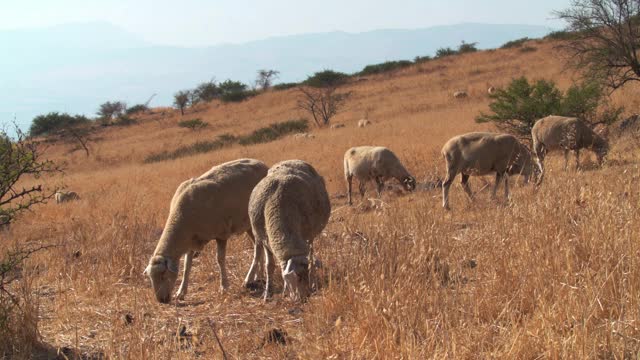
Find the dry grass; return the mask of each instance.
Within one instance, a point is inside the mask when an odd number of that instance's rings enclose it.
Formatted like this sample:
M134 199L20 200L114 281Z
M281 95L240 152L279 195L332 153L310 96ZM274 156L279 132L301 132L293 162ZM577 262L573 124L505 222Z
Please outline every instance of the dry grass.
M238 104L214 105L197 109L197 116L212 125L196 133L178 127L179 116L170 110L142 119L139 125L105 130L101 141L93 145L94 155L88 159L79 151L68 155L68 144L51 147L54 159L68 161L69 171L59 180L81 195L82 200L62 205L48 204L27 215L2 235L1 248L29 241L40 241L61 246L30 259L23 275L30 283L32 303L39 304L39 330L43 341L58 347L78 348L86 354L131 359L160 358L182 359L223 357L214 334L214 328L230 358L612 358L635 357L640 349L640 210L638 149L625 143L613 148L610 162L600 170L588 163L584 172L561 172L558 159L551 158L550 172L539 192L515 184L511 203L490 201L487 192L480 193L476 202L470 205L458 185L451 190L452 213L441 210L439 190L422 191L401 197L387 192L379 204L344 207L345 199L334 196L332 217L322 237L316 240L316 253L324 262L321 291L301 306L277 295L267 304L239 286L252 258L248 238L236 237L229 244L227 263L232 288L223 295L217 290L218 272L211 246L195 260L190 291L185 301L172 305L157 304L142 272L154 248L176 186L185 179L201 174L214 164L240 157L255 157L271 164L279 160L297 158L311 162L325 178L331 195L345 193L341 161L344 151L351 146L370 144L389 146L421 182L444 172L440 148L451 135L487 128L474 123L473 117L487 108L486 84L505 86L512 77L553 78L565 89L571 81L548 43L536 43L537 51L524 53L514 49L478 53L432 61L399 71L392 77L380 75L347 87L354 93L348 109L334 120L348 125L344 129L314 131L316 139L283 139L255 146L234 146L211 153L171 161L141 165L146 155L224 134L243 134L272 123L301 116L294 108L296 90L269 93ZM638 98L638 88L630 87L616 95L615 102L634 107L629 99ZM275 328L286 332L287 345L277 345L264 340L267 333ZM372 126L359 130L355 124L368 110ZM457 89L466 89L471 97L459 102L450 95ZM480 189L481 181L472 179L474 189Z

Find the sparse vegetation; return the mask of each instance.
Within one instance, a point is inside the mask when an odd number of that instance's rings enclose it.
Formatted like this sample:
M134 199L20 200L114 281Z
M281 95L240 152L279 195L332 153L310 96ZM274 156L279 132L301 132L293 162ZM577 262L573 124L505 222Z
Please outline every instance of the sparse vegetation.
M507 42L500 47L501 49L518 48L523 46L523 44L531 39L527 37L522 38L510 41Z
M219 84L219 88L221 92L221 100L225 102L239 102L244 100L252 96L256 95L256 91L249 90L247 85L243 83L238 81L227 80L224 82Z
M196 102L209 102L220 97L222 92L216 83L214 79L210 81L201 83L192 91L192 97L198 100Z
M272 87L272 83L278 78L280 71L275 70L260 69L257 73L256 83L256 87L264 91L268 90Z
M433 59L431 56L425 55L427 56L416 56L414 59L414 63L419 64L419 63L423 63L429 61Z
M273 89L278 91L290 89L300 85L297 83L279 83L281 84L277 84L272 87Z
M461 45L459 45L457 52L458 54L462 54L476 52L479 50L476 47L477 43L475 42L471 43L467 43L464 41L462 41Z
M400 69L413 65L413 62L406 60L401 60L399 61L388 61L383 63L371 65L367 65L363 70L359 72L359 75L373 75Z
M343 84L346 83L350 76L342 72L338 72L331 70L322 70L324 71L317 72L313 75L308 77L302 84L308 86L317 88L334 87L334 88Z
M215 140L209 141L200 141L190 145L180 147L172 151L165 151L156 154L152 154L145 158L144 162L149 163L170 160L203 153L211 152L237 143L243 145L249 145L269 142L291 133L302 132L308 130L308 122L303 119L298 120L291 120L280 123L276 123L272 124L267 127L261 128L245 136L237 137L227 134L218 136Z
M138 104L136 105L135 105L126 109L126 115L135 115L140 113L144 113L148 111L148 106L147 106L143 104Z
M126 103L122 101L116 101L112 102L108 101L102 104L101 104L97 113L98 117L105 122L109 122L116 118L121 116L126 113L127 109Z
M351 94L350 92L338 93L336 87L329 86L324 88L304 87L299 88L300 95L297 104L297 108L310 114L318 127L329 125L331 119L342 110Z
M193 131L196 131L201 130L208 126L209 124L205 122L198 118L194 119L186 120L178 122L178 126L181 127L189 129Z
M183 90L174 94L174 104L180 111L182 116L183 114L184 117L184 112L190 103L192 94L190 90Z
M45 115L40 115L35 117L32 122L29 133L32 136L38 136L51 135L74 126L88 124L92 121L84 115L70 115L66 113L51 112Z
M436 52L435 58L441 58L449 56L452 56L457 54L457 51L449 47L445 47L447 48L439 48Z

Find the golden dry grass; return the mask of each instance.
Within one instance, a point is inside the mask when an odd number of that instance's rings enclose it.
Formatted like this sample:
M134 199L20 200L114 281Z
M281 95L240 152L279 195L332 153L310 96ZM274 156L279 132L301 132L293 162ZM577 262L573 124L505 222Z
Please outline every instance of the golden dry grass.
M200 174L215 164L239 157L254 157L269 163L296 158L311 162L324 177L331 195L345 193L341 159L346 148L358 145L382 145L393 149L420 182L444 174L440 149L448 137L490 127L474 123L474 116L488 107L487 85L504 86L515 76L553 79L565 89L572 80L549 43L532 42L538 51L497 50L432 61L389 75L373 76L347 87L354 93L347 110L334 119L347 128L314 130L316 139L286 139L249 147L236 146L207 154L147 165L140 164L148 154L228 133L240 135L268 124L302 116L294 109L296 90L268 93L239 104L203 106L184 118L199 117L211 125L198 133L176 127L179 116L170 110L143 119L139 125L105 130L88 160L81 151L69 152L70 145L55 145L49 150L54 159L68 161L68 172L54 180L81 194L82 200L62 205L48 204L21 218L3 237L1 248L34 240L60 246L30 259L23 278L30 281L31 302L39 305L39 330L43 341L56 347L74 347L88 354L102 353L110 358L143 359L222 358L214 328L230 358L418 358L620 358L637 356L640 346L640 212L638 144L629 139L613 147L609 162L599 170L583 155L586 170L562 172L557 158L550 157L550 170L539 192L513 184L512 203L490 201L486 190L471 205L457 184L451 191L452 212L442 211L439 190L429 190L401 196L385 192L382 204L345 207L345 199L333 196L333 214L324 234L315 241L316 255L323 260L322 289L301 306L277 295L267 303L240 287L251 260L250 241L244 236L233 238L227 248L231 290L220 294L213 246L209 246L195 261L187 300L171 305L158 305L142 272L158 240L175 187L183 180ZM638 87L629 87L617 93L614 102L637 109ZM265 334L276 328L287 332L287 345L264 343ZM372 126L359 130L354 124L368 111ZM471 97L461 101L452 98L455 89L466 89ZM480 190L482 182L472 178L473 189Z

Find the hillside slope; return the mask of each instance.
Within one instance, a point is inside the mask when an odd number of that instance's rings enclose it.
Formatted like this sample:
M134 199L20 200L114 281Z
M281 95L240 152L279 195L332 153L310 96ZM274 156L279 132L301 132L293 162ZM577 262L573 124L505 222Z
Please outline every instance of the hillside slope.
M54 160L68 161L68 172L55 180L80 193L82 200L64 205L48 204L27 215L3 234L2 248L33 240L60 245L31 259L23 274L40 309L40 330L43 340L56 346L78 347L86 354L101 353L114 358L221 358L220 348L212 331L216 331L227 353L238 358L526 358L553 357L606 358L621 357L640 352L638 321L640 317L640 211L638 145L632 137L614 145L607 163L600 170L585 153L583 172L562 172L556 157L551 156L545 184L536 192L512 179L512 202L490 200L481 179L472 179L472 187L479 192L475 203L469 203L459 186L451 187L452 212L442 211L438 188L401 195L387 191L380 202L345 206L342 155L351 145L381 145L392 148L421 184L441 176L445 169L439 149L453 135L476 130L491 130L490 126L476 124L473 118L488 107L487 85L505 86L513 77L548 78L567 88L572 80L550 42L528 42L536 51L496 50L445 58L349 84L344 89L354 92L346 110L334 119L347 127L340 129L312 129L315 139L286 138L261 145L231 147L204 154L144 165L143 160L150 154L226 134L242 135L275 122L303 117L295 108L296 90L270 92L237 104L212 103L189 111L183 119L200 118L211 125L198 133L177 127L179 112L160 108L130 127L105 129L93 145L91 158L67 144L54 144L48 150ZM325 178L334 209L328 227L316 241L316 255L322 259L321 290L302 306L278 295L266 303L240 286L253 254L245 236L229 241L227 265L231 287L224 295L216 289L219 277L211 245L195 260L189 295L174 306L157 304L143 272L166 218L170 200L179 182L202 173L215 164L239 157L254 157L271 164L284 159L302 159L310 162ZM613 101L632 111L638 108L638 87L628 87L615 94ZM287 332L287 345L272 344L263 339L274 328ZM452 98L453 90L466 89L471 96L463 101ZM361 129L355 123L366 114L374 125Z

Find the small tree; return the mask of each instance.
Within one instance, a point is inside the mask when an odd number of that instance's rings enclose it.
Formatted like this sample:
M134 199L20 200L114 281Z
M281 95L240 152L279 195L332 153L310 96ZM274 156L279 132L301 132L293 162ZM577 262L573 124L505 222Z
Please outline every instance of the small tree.
M324 71L314 73L314 75L308 77L302 84L307 85L313 87L337 87L347 82L349 75L341 72L337 72L332 70L322 70Z
M44 136L54 134L67 128L80 125L89 124L92 120L82 115L70 115L66 113L51 112L45 115L38 115L33 120L29 132L30 136Z
M221 91L214 79L210 80L212 81L204 82L199 85L193 90L193 94L192 98L198 99L196 101L209 102L220 97Z
M190 102L191 96L191 91L187 90L183 90L174 94L174 104L180 111L182 116L183 114L184 116L184 111L188 106Z
M477 42L469 43L464 42L466 41L462 41L461 45L459 45L457 53L460 54L468 53L477 51L476 44L477 46Z
M334 116L343 108L351 93L350 92L342 93L336 93L336 87L332 86L322 88L304 87L299 87L300 97L297 102L297 108L307 112L312 116L317 126L321 127L329 124L332 117Z
M134 115L134 114L147 112L149 109L147 105L143 104L138 104L131 107L127 108L126 113L126 115Z
M33 177L38 179L45 175L61 172L61 168L52 161L42 159L43 155L37 143L26 139L20 130L16 127L17 136L14 140L10 139L5 130L0 130L0 226L10 224L19 213L30 209L37 204L43 203L52 197L57 189L46 190L40 183L26 188L19 185L20 181L26 177Z
M280 72L275 70L270 70L262 69L257 71L256 87L264 91L269 89L272 85L275 80L277 79Z
M635 81L640 81L640 61L638 56L640 49L640 0L572 0L570 8L555 13L559 18L568 22L569 26L570 36L565 37L566 41L559 45L560 48L566 50L570 57L570 64L583 74L588 81L602 81L614 91L628 82Z
M254 93L247 90L248 86L241 82L228 79L222 83L219 84L219 88L221 92L221 100L227 102L233 102L242 101Z
M594 83L589 83L574 85L563 94L552 81L538 80L532 84L524 77L512 81L506 89L498 89L488 97L493 100L489 106L492 113L488 114L481 113L475 120L480 123L493 122L501 130L514 134L524 139L530 139L531 130L536 120L549 115L556 115L578 117L593 125L600 123L610 123L617 120L623 109L611 107L604 92L602 87Z
M106 122L109 122L114 119L119 117L126 113L127 107L125 102L121 101L117 101L111 102L108 101L102 104L101 104L97 113L98 117L102 119Z

